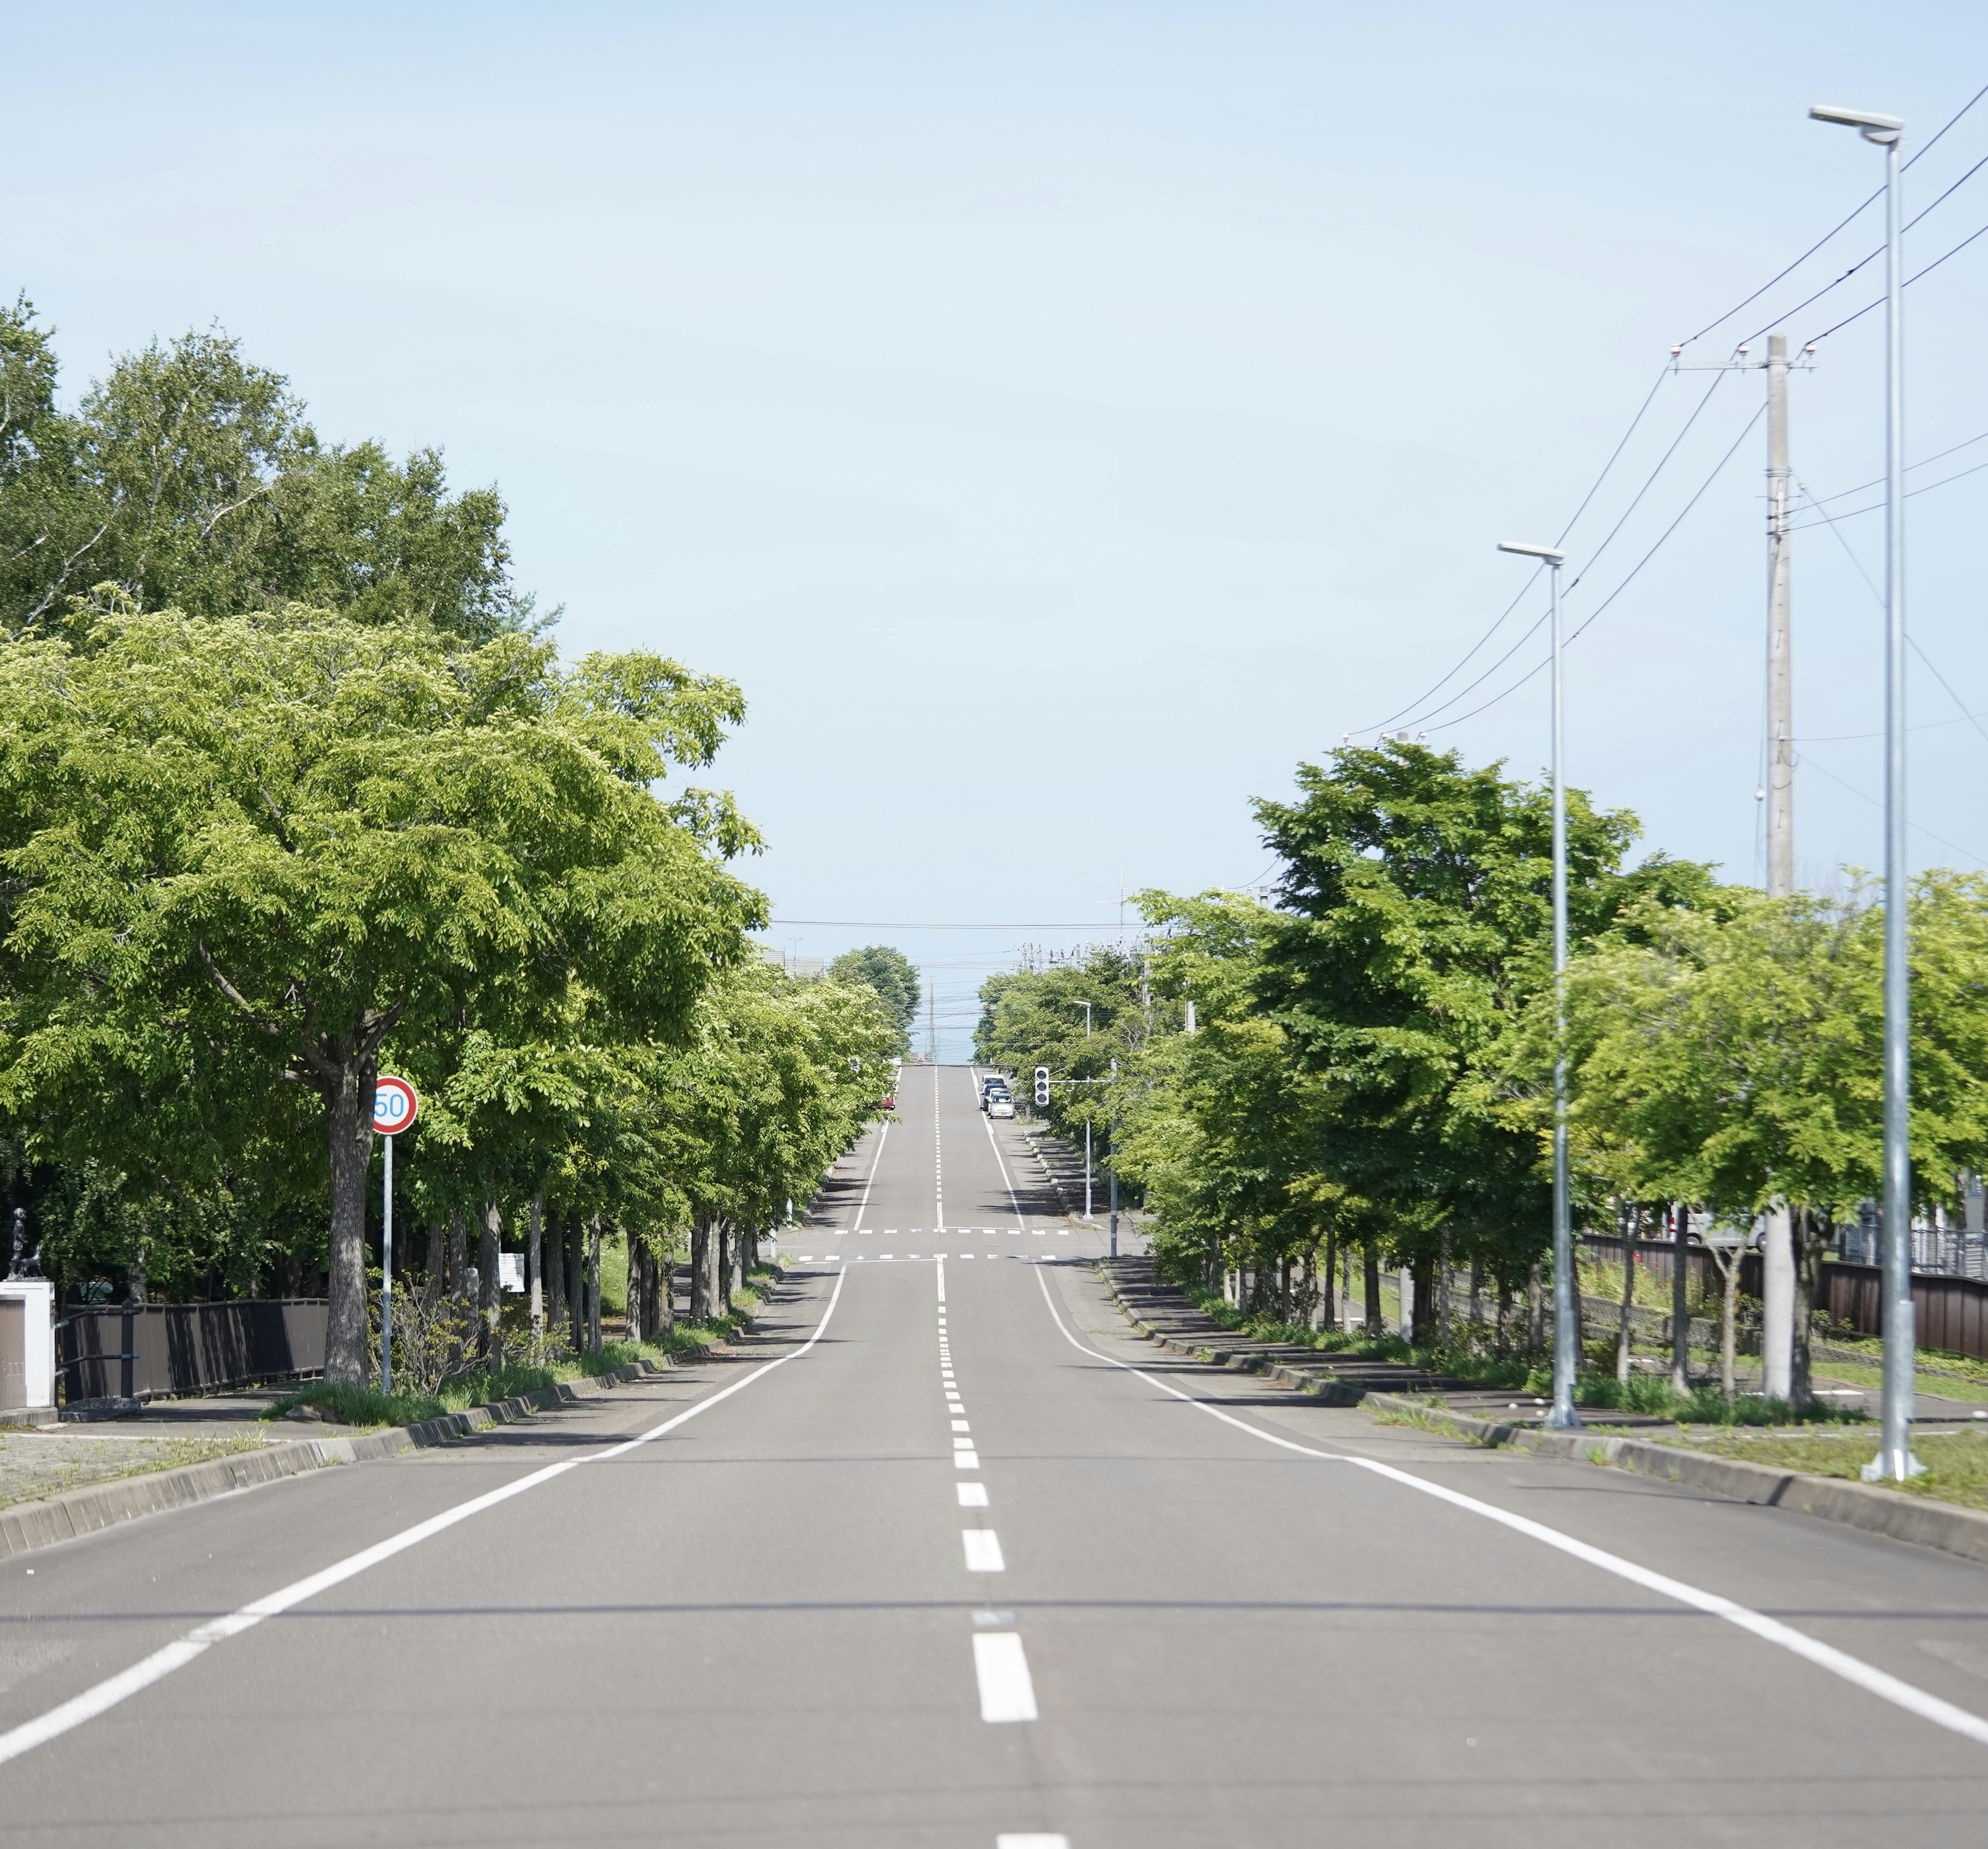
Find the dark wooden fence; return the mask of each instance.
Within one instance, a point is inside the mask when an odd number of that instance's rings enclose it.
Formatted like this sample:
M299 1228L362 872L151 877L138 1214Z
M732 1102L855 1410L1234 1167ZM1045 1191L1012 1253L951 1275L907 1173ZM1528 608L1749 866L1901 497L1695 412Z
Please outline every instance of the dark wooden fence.
M1912 1282L1918 1345L1988 1359L1988 1283L1940 1273L1915 1273ZM1882 1274L1877 1267L1830 1259L1822 1267L1819 1310L1837 1327L1873 1337L1882 1336ZM1634 1249L1636 1265L1668 1284L1675 1261L1675 1246L1672 1242L1631 1241L1607 1235L1584 1235L1581 1242L1588 1256L1620 1265L1625 1242ZM1721 1287L1715 1259L1702 1247L1686 1246L1692 1284L1716 1298ZM1740 1286L1743 1295L1757 1300L1761 1293L1761 1259L1757 1251L1742 1254Z
M201 1394L259 1381L323 1372L329 1303L321 1298L63 1309L57 1313L57 1366L64 1397L69 1401L113 1396L139 1398Z

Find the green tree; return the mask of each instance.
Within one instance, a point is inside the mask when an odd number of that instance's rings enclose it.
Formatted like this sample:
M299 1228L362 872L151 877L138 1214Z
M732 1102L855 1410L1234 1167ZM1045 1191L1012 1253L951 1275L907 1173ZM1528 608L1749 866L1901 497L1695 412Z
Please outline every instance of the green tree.
M241 1113L291 1085L316 1094L326 1144L330 1195L329 1375L356 1381L365 1364L364 1197L373 1087L384 1047L414 1049L478 1023L514 1044L556 1026L581 990L624 1041L685 1034L712 972L740 960L764 908L697 830L727 806L695 803L688 823L648 788L742 708L735 689L649 657L591 657L565 673L547 646L516 635L454 650L431 628L298 610L264 618L189 619L175 612L105 615L84 638L20 642L0 654L0 867L5 870L8 1009L0 1074L17 1109L51 1110L109 1070L181 1069L198 1093L226 1087Z
M1258 1002L1289 1036L1296 1059L1324 1083L1332 1125L1325 1166L1336 1182L1388 1214L1397 1249L1429 1268L1440 1237L1480 1251L1502 1271L1537 1254L1545 1242L1550 1178L1533 1137L1507 1125L1482 1082L1527 1004L1550 980L1550 814L1547 790L1506 779L1500 765L1467 769L1458 755L1392 741L1377 749L1346 747L1299 771L1300 800L1256 805L1267 842L1284 860L1280 922L1265 941ZM1627 811L1601 812L1573 790L1567 803L1570 921L1576 941L1607 928L1625 907L1651 896L1688 902L1712 891L1707 869L1658 858L1625 873L1621 862L1638 829Z
M890 945L874 945L848 951L830 962L828 973L838 982L867 986L880 997L898 1031L898 1054L901 1056L909 1049L911 1029L915 1021L921 998L918 971L901 950Z
M1647 906L1573 962L1567 990L1574 1153L1597 1185L1633 1198L1692 1200L1743 1220L1783 1202L1794 1211L1800 1310L1813 1306L1822 1250L1834 1222L1882 1191L1883 912L1858 896L1840 906L1807 897L1774 901L1753 894L1734 897L1723 915ZM1916 1202L1957 1204L1959 1171L1988 1166L1988 881L1939 870L1916 881L1912 898L1912 1185ZM1540 1001L1511 1058L1524 1072L1519 1110L1543 1136L1551 1038L1549 1010ZM1794 1394L1807 1398L1809 1316L1797 1313Z
M421 449L397 465L377 444L323 445L282 377L246 360L238 341L218 330L154 343L120 360L69 416L56 409L56 365L51 340L24 297L0 316L0 621L14 635L64 627L76 597L97 585L112 585L134 605L215 618L298 602L343 610L363 621L414 621L475 642L537 625L532 601L512 587L502 502L492 488L451 495L440 452Z

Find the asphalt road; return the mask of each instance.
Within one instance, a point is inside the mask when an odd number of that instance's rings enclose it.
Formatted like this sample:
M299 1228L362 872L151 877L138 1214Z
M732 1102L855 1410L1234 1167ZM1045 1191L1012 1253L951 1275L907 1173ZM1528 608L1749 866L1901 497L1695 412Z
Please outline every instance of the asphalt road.
M910 1069L899 1122L838 1167L749 1353L441 1451L311 1475L113 1530L0 1567L0 1844L664 1844L1117 1847L1350 1842L1395 1844L1954 1844L1979 1840L1988 1780L1987 1572L1954 1558L1613 1472L1476 1451L1164 1357L1128 1337L1084 1260L1099 1238L1053 1215L1018 1126L982 1121L962 1068Z

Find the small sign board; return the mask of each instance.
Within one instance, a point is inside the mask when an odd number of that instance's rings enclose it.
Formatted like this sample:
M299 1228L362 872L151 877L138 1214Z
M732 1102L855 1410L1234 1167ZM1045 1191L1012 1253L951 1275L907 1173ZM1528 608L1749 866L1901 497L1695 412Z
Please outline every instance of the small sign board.
M499 1288L505 1293L522 1293L525 1288L524 1253L505 1251L499 1252Z
M382 1074L377 1080L373 1110L373 1128L380 1134L394 1136L412 1126L418 1114L419 1100L413 1086L403 1078Z

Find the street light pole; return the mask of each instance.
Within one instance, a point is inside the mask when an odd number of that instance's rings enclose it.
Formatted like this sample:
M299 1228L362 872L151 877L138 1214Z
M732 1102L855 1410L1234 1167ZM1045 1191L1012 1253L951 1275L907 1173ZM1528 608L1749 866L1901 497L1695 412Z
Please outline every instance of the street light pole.
M1116 1168L1117 1117L1115 1085L1117 1073L1117 1062L1114 1057L1110 1064L1113 1083L1111 1121L1113 1134L1113 1148L1109 1181L1109 1256L1115 1260L1117 1256L1118 1212L1117 1195L1117 1177Z
M1905 744L1902 505L1902 220L1900 155L1902 120L1874 113L1816 106L1810 118L1858 128L1865 139L1883 149L1885 164L1885 691L1883 1212L1884 1336L1882 1426L1880 1453L1862 1472L1868 1480L1904 1480L1923 1469L1910 1453L1910 1428L1914 1403L1914 1312L1911 1292L1911 1194L1909 1158L1909 945L1905 747Z
M1564 715L1560 576L1565 554L1554 547L1502 541L1498 549L1546 563L1550 576L1551 750L1552 912L1554 1023L1552 1238L1554 1306L1554 1398L1545 1423L1549 1430L1573 1430L1582 1425L1573 1401L1579 1351L1578 1288L1572 1242L1565 1044L1565 984L1568 938L1566 815L1564 766Z

